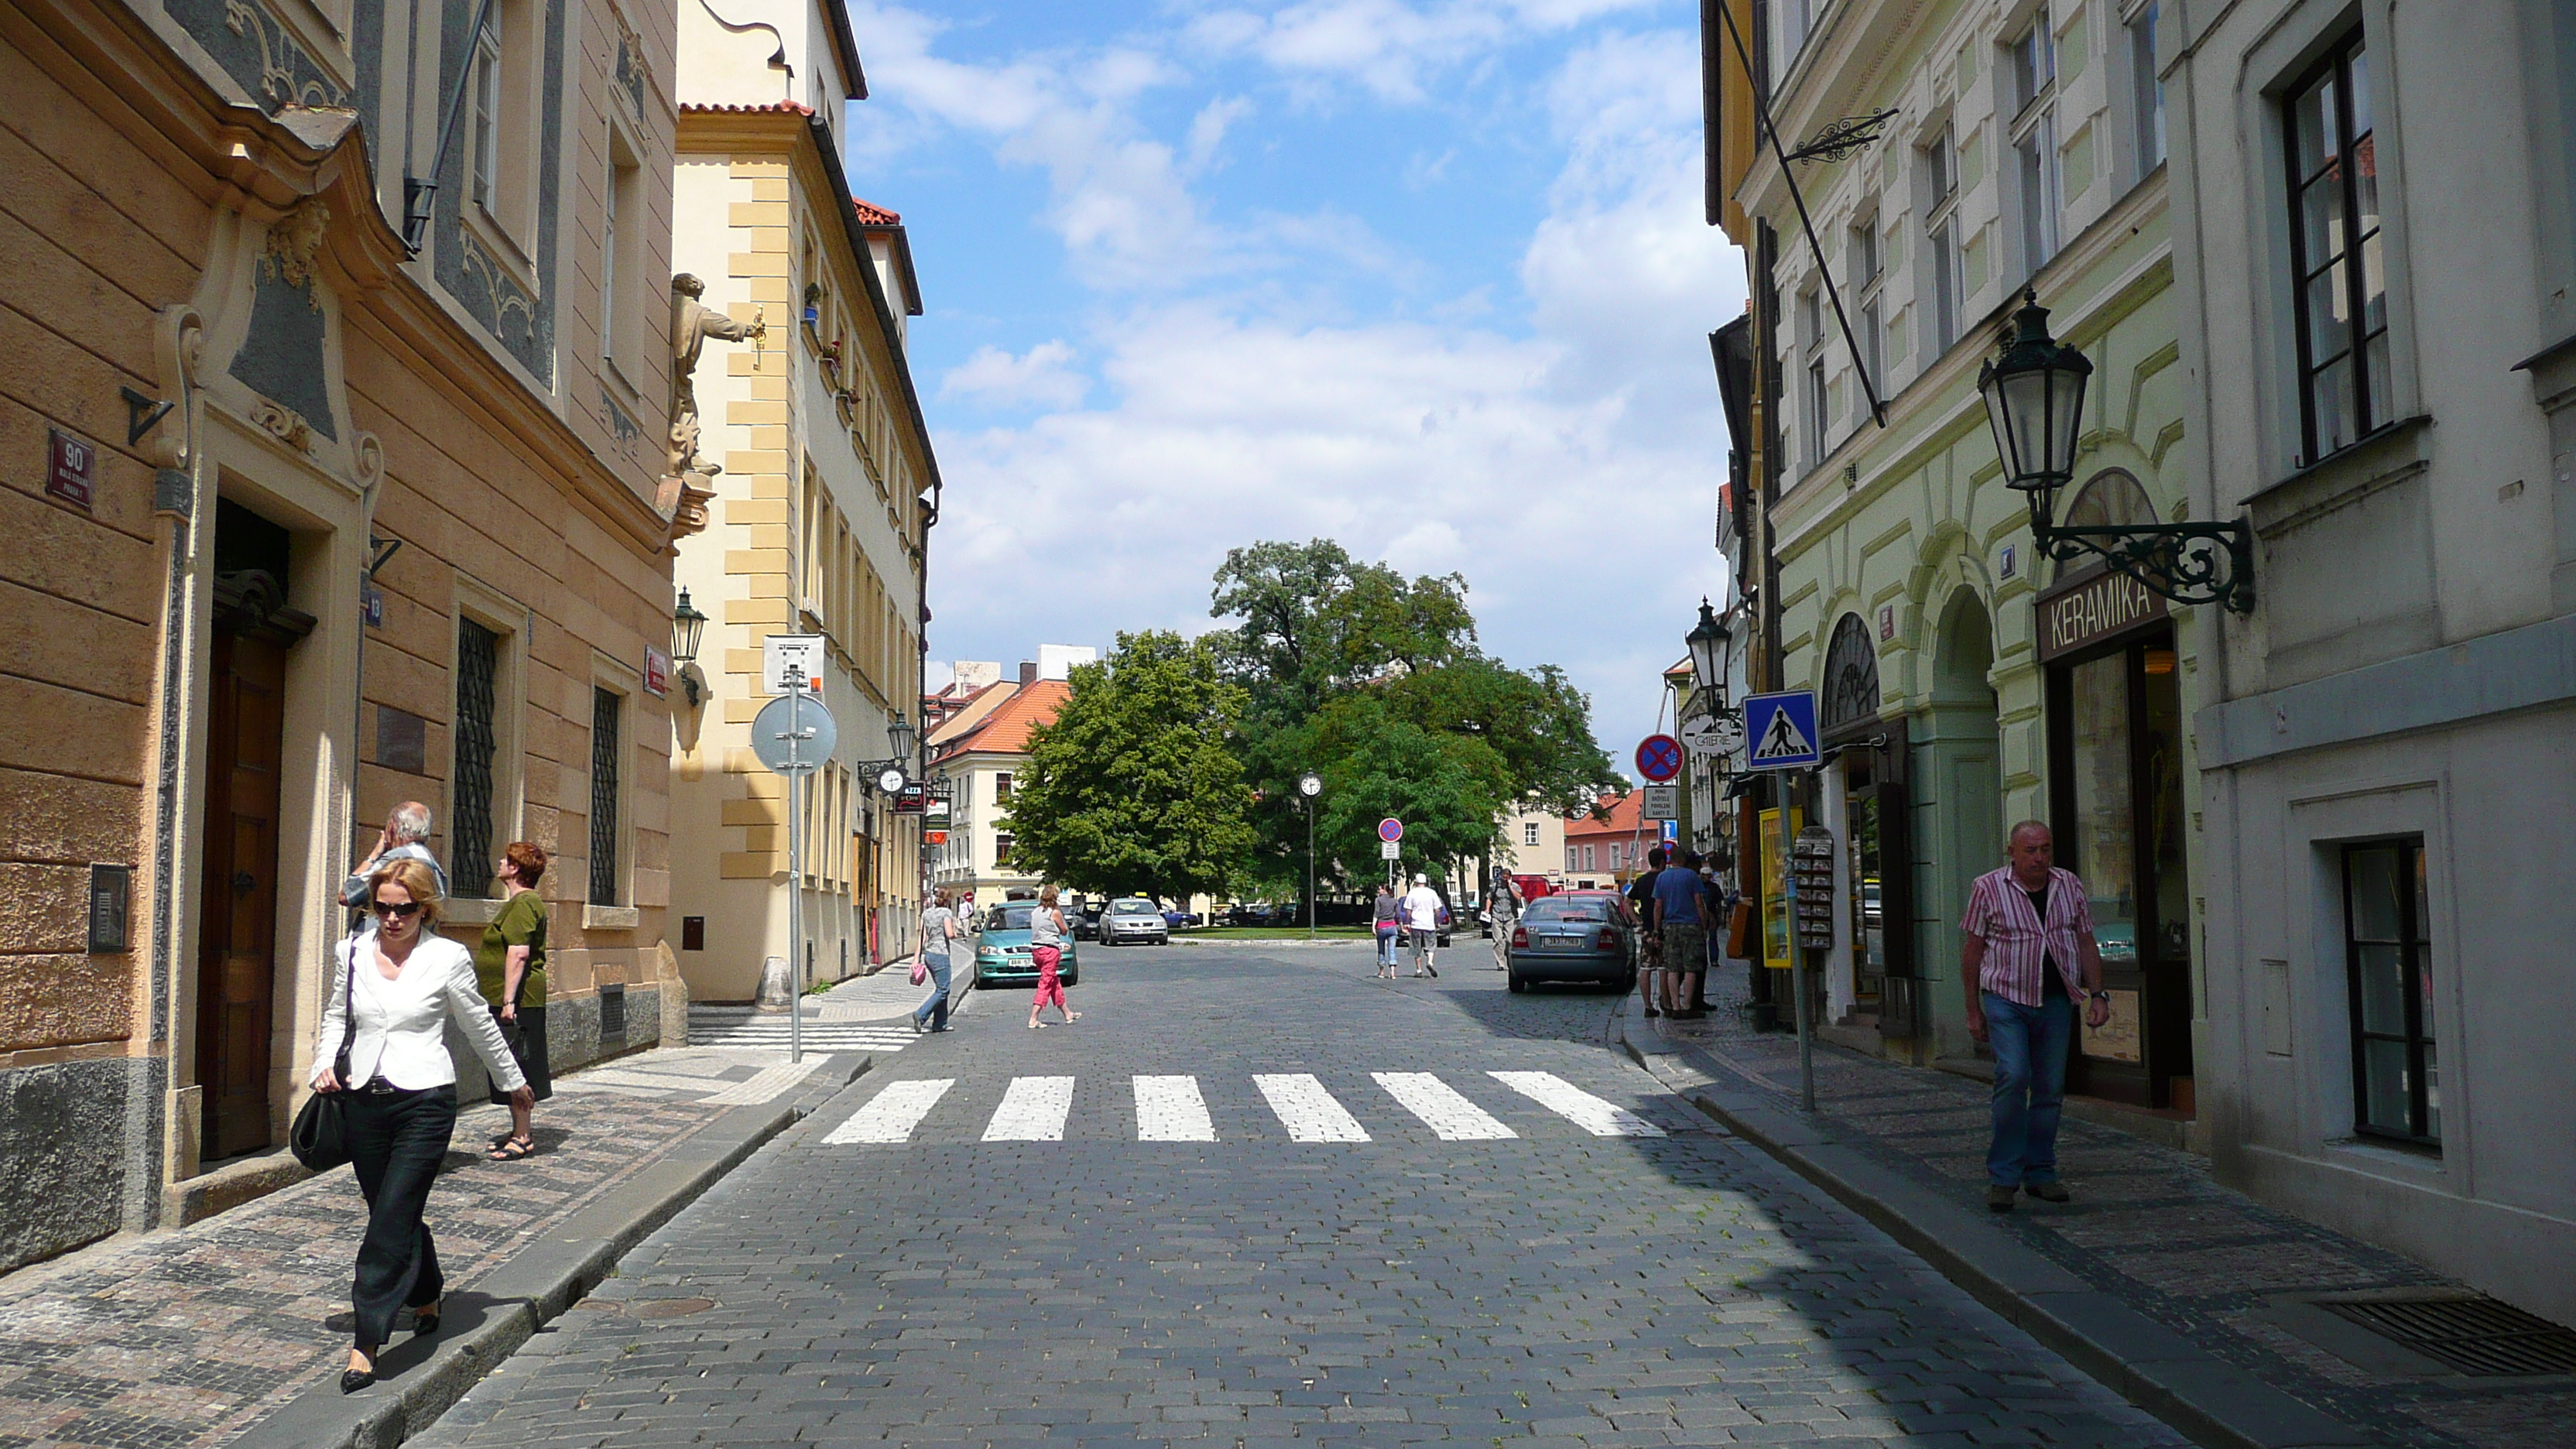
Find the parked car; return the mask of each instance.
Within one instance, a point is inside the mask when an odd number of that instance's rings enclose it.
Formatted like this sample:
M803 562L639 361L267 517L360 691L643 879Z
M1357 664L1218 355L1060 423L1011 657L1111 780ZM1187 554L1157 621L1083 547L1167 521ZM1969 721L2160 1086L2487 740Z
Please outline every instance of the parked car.
M1642 924L1626 901L1614 892L1568 892L1529 902L1512 935L1507 968L1507 986L1513 992L1525 991L1534 983L1581 982L1623 991L1634 989Z
M1162 911L1162 915L1170 929L1177 930L1202 924L1202 916L1179 908L1168 908Z
M1112 899L1099 922L1099 940L1103 946L1112 946L1140 941L1168 945L1170 925L1155 901L1140 896Z
M1009 900L988 909L981 918L976 954L976 986L1033 985L1039 975L1031 951L1032 938L1031 921L1038 904L1032 900ZM1067 988L1079 983L1078 947L1070 939L1060 948L1059 979Z
M1081 903L1078 917L1072 909L1067 910L1068 923L1072 926L1075 940L1097 940L1099 921L1107 906L1106 900L1077 898Z

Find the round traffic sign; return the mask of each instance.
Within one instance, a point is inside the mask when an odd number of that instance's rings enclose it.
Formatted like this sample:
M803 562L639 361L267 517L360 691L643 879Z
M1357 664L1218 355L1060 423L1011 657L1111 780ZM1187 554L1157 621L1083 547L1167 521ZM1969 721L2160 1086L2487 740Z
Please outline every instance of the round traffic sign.
M790 775L814 772L831 757L837 738L836 724L827 707L819 700L791 693L772 700L758 712L751 728L752 748L762 763L773 772Z
M1674 779L1682 767L1683 753L1680 744L1669 735L1656 734L1646 737L1637 748L1634 759L1640 774L1649 781L1660 784Z
M1388 817L1381 820L1377 828L1379 837L1382 841L1390 843L1400 841L1404 832L1404 825L1398 818Z

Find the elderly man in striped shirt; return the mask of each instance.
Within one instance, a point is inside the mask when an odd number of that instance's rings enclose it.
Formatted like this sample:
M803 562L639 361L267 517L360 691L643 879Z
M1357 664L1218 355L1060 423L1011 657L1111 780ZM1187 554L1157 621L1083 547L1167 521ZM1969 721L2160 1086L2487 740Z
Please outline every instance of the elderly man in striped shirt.
M1987 1204L1996 1213L2012 1211L2017 1190L2048 1202L2065 1203L2071 1196L2058 1180L2055 1153L2075 994L2084 999L2086 1025L2099 1028L2110 1015L2086 887L2072 871L2054 868L2051 831L2037 820L2016 824L2008 836L2009 864L1974 880L1963 925L1962 971L1969 1031L1981 1043L1991 1042L1994 1062Z

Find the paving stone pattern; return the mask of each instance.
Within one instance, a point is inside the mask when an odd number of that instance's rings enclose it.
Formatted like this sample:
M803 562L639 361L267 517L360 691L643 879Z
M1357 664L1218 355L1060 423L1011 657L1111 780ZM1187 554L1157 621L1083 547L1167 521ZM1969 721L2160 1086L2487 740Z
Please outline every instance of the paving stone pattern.
M2392 1379L2360 1368L2261 1317L2284 1294L2394 1287L2461 1287L2407 1258L2267 1207L2211 1181L2205 1159L2105 1127L2067 1119L2060 1138L2060 1168L2076 1202L2061 1208L2024 1200L1999 1226L2083 1278L2266 1381L2394 1444L2512 1449L2576 1446L2576 1386L2513 1381L2473 1389L2458 1381ZM1819 1044L1815 1056L1819 1108L1837 1128L1865 1141L1881 1161L1955 1194L1962 1204L1981 1206L1989 1122L1986 1085L1950 1072L1913 1068ZM1700 1021L1646 1023L1630 1012L1624 1029L1650 1031L1710 1053L1786 1105L1794 1100L1798 1071L1795 1039L1785 1033L1756 1033L1740 1006L1748 991L1747 972L1741 966L1720 973L1710 992L1719 1008Z
M345 1167L180 1230L109 1242L0 1280L0 1446L208 1446L245 1434L260 1417L343 1368L351 1326L349 1286L365 1208ZM712 1119L701 1090L560 1091L536 1115L537 1156L513 1164L489 1163L480 1153L508 1128L507 1110L485 1104L462 1112L445 1169L431 1196L429 1218L452 1287L463 1288L523 1247L532 1236L653 1162ZM668 1058L717 1090L758 1073L758 1064L711 1063L712 1053L656 1052L620 1059L618 1067L657 1073Z
M1576 994L1510 998L1493 971L1379 984L1363 944L1348 951L1120 953L1071 993L1085 1021L1031 1033L1011 1000L858 1081L639 1246L611 1281L503 1366L417 1441L425 1446L766 1445L1641 1445L1800 1441L2175 1446L2185 1442L1976 1304L1912 1256L1599 1046L1608 998ZM1297 1141L1254 1079L1309 1074L1369 1132L1367 1141ZM1488 1074L1543 1071L1663 1128L1663 1136L1600 1136ZM1059 1077L1074 1083L1060 1141L982 1141L1012 1082ZM1138 1077L1192 1077L1219 1140L1139 1140ZM1516 1135L1448 1138L1378 1083L1375 1074L1428 1074ZM826 1140L893 1087L949 1079L916 1128Z

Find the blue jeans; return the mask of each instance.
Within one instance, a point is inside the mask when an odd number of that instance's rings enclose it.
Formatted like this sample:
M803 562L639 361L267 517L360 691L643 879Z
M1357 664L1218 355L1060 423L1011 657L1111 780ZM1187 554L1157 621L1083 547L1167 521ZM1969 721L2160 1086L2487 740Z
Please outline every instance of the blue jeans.
M2055 1143L2060 1123L2066 1063L2072 1034L2073 1008L2071 1000L2052 996L2036 1007L2021 1005L1989 991L1981 995L1995 1065L1991 1101L1992 1137L1986 1163L1990 1185L2007 1187L2056 1181Z
M1376 932L1379 966L1390 968L1397 964L1398 933L1393 929L1381 928Z
M924 956L924 962L935 986L934 993L913 1014L917 1024L928 1021L930 1031L947 1030L951 984L950 958L946 956Z

